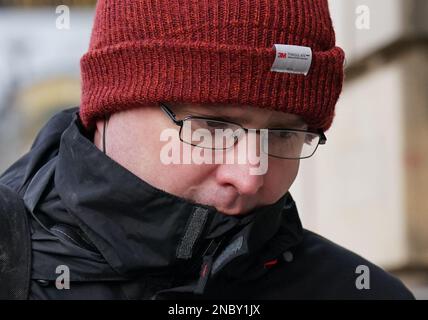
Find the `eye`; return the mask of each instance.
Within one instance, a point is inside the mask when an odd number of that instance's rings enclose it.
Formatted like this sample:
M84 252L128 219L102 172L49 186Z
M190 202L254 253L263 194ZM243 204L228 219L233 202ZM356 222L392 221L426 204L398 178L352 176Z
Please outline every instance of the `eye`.
M297 134L292 132L285 131L281 131L279 134L279 137L282 138L286 139L290 139L296 136L297 136Z
M206 121L207 127L212 128L226 128L229 126L226 124L221 122L208 120Z

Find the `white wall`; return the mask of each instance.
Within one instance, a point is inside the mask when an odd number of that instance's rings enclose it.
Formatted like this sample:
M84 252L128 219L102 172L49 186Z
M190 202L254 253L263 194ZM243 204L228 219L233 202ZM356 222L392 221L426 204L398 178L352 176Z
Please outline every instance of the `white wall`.
M403 0L329 0L330 9L336 33L337 42L343 47L347 55L348 62L361 57L370 52L374 51L379 48L399 37L403 34L404 30L403 7ZM358 6L365 6L369 9L370 19L370 29L360 29L356 27L356 21L361 15L356 13Z
M406 232L403 151L404 126L402 113L405 107L403 88L403 73L407 71L397 62L389 65L376 67L371 71L353 82L347 83L336 107L336 117L332 127L327 133L328 143L319 148L315 158L302 161L300 173L291 191L295 198L305 226L387 268L399 267L406 262L408 256ZM330 0L330 7L337 34L338 44L344 48L349 63L389 43L402 34L401 1L397 0L346 1L340 0ZM369 5L371 17L371 30L357 30L355 26L355 8L359 5Z
M316 231L327 237L377 263L387 267L400 266L407 259L406 242L406 227L404 217L404 184L402 156L403 140L402 105L403 97L400 66L391 65L365 77L346 87L337 106L336 116L334 124L327 134L328 140L327 144L319 148L315 158L310 160L302 160L300 172L292 191L302 216L305 227Z

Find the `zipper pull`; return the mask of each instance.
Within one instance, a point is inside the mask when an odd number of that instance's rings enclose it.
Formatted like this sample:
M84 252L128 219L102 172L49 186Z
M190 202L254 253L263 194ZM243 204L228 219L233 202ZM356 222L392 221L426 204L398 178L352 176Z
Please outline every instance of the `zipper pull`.
M203 294L209 277L210 276L213 263L213 258L221 244L223 240L221 238L221 240L217 242L213 239L210 243L207 249L205 250L200 271L199 278L198 282L194 291L195 294Z
M200 272L200 276L198 282L194 291L195 294L203 294L210 274L212 267L213 260L212 256L204 256Z

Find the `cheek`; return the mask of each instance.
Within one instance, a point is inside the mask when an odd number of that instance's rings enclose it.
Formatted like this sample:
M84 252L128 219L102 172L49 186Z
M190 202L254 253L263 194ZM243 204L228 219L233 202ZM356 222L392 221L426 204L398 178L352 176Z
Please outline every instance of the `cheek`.
M179 159L183 159L184 145L178 138L178 131L163 123L156 118L156 114L148 110L140 110L142 111L117 114L110 121L107 139L107 147L109 156L141 179L157 188L179 196L185 196L195 186L199 185L206 180L214 167L210 165L180 164L165 164L161 159L161 151L166 147L176 155L179 155ZM167 136L170 140L166 141L161 141L161 133L164 133L163 128L169 129Z
M264 199L265 197L266 202L273 203L280 199L289 189L295 180L297 176L300 164L300 160L290 160L272 159L269 163L269 168L265 178Z
M214 169L208 165L182 164L176 165L172 164L170 165L162 165L162 170L167 170L168 174L162 182L165 191L183 197L187 198L191 198L193 194L197 191L195 186L202 186L208 179Z
M160 163L159 159L160 147L160 133L161 129L156 124L155 118L150 116L149 111L146 111L148 115L144 117L130 112L126 113L117 114L114 119L110 120L108 133L106 137L109 156L140 178L145 181L160 188L159 182L163 179L162 175L167 174L160 170Z
M141 148L142 157L147 160L145 165L141 173L143 179L158 188L181 197L189 197L194 190L194 186L201 185L209 176L215 168L215 166L206 164L200 165L194 164L190 159L190 164L187 164L184 155L190 152L188 148L192 150L191 146L185 145L179 139L177 130L172 138L170 130L168 134L168 141L160 141L161 131L157 130L155 135L148 136L143 144L149 148ZM177 163L170 163L171 157L176 157ZM167 153L171 156L164 158Z

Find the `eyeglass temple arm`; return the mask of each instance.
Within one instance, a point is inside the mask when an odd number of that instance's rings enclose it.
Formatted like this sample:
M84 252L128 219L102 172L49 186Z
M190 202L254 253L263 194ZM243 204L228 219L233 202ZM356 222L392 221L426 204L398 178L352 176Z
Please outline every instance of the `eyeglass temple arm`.
M327 140L327 138L322 130L319 130L320 138L319 144L324 145L326 144Z
M161 108L166 114L175 124L180 125L182 124L182 121L177 119L175 114L167 105L162 102L160 102Z

